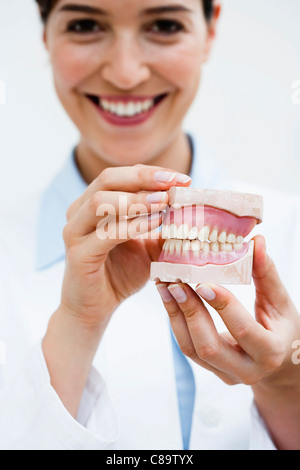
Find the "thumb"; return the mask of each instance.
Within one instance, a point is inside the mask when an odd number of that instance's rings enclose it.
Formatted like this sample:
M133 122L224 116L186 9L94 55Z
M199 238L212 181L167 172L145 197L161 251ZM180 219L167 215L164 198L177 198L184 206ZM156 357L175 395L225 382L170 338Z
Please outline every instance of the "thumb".
M273 305L277 310L281 310L282 307L286 305L289 298L288 294L280 278L273 260L267 255L265 238L259 234L258 236L254 237L254 249L253 272L253 278L256 289L256 297L258 304L262 305L269 304Z

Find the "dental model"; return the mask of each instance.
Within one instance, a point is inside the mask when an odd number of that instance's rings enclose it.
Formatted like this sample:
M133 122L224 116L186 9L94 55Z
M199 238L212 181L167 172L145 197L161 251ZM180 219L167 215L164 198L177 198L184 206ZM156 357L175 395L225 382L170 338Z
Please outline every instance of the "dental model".
M171 188L169 192L169 204L162 228L162 237L165 241L159 261L151 264L151 280L159 280L163 282L179 282L195 284L201 283L232 284L246 285L251 283L253 258L254 241L248 242L244 240L250 233L256 225L261 223L263 218L263 198L259 195L223 190L214 190L186 188Z

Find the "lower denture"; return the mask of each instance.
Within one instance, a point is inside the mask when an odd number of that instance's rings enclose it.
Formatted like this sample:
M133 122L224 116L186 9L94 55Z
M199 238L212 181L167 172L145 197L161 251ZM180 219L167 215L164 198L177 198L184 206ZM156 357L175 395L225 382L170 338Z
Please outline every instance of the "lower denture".
M242 258L247 252L249 247L249 243L245 242L239 251L225 252L221 252L215 253L211 251L208 253L206 253L201 250L196 253L192 249L179 254L175 252L171 254L167 251L163 250L159 258L158 262L165 262L183 264L191 264L197 266L204 266L208 264L217 265L223 265L230 264Z

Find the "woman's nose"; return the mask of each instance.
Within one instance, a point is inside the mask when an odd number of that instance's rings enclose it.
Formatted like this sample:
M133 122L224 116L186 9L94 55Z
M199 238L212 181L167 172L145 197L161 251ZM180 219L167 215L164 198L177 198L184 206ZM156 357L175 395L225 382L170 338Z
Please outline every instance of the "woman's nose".
M117 88L125 90L135 88L148 80L150 76L150 71L149 67L145 62L145 58L139 46L134 39L130 37L123 36L116 39L109 51L105 65L102 68L102 78L106 81L111 83Z

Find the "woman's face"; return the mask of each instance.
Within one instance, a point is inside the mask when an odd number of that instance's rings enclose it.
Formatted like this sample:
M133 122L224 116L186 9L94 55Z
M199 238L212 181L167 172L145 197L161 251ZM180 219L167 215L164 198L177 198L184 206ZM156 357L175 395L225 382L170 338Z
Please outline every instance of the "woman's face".
M45 42L50 54L56 90L63 106L80 132L82 142L111 165L146 163L170 144L182 128L182 122L197 92L203 63L207 60L214 35L213 25L209 27L203 13L202 0L59 0L51 13L45 31ZM163 95L164 99L157 104L158 98Z

